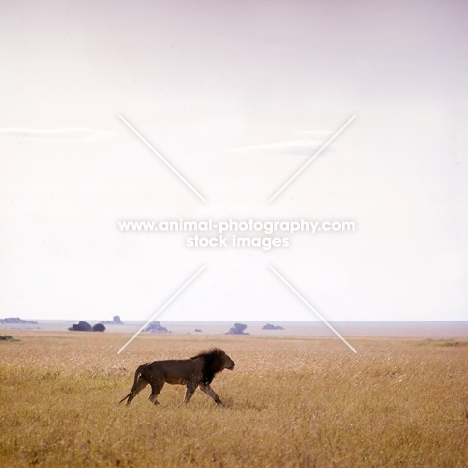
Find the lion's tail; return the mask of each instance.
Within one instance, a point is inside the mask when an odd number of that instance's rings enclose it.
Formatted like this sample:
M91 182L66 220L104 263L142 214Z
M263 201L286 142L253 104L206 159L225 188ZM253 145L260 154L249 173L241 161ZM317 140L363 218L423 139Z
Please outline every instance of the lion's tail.
M134 379L132 387L130 393L126 395L123 399L119 401L119 405L120 404L126 400L128 400L127 404L130 404L131 401L135 395L135 393L137 389L137 383L138 379L141 374L141 372L146 365L147 364L144 364L139 366L136 370L134 375Z
M128 399L130 397L131 393L129 393L129 394L125 396L122 400L119 401L119 405L120 404L124 401Z

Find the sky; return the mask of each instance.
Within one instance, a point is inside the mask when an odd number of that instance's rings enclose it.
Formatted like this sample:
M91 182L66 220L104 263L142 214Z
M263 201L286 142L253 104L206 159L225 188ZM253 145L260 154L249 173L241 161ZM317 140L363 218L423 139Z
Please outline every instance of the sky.
M157 318L161 320L216 320L239 321L319 320L268 267L272 266L327 320L468 320L468 116L468 6L463 1L206 1L0 2L0 316L28 319L109 320L116 314L124 321L147 320L173 298ZM279 233L290 245L265 251L260 248L189 248L185 243L194 233L120 232L117 222L128 220L253 220L354 221L355 232ZM270 197L355 115L355 119L270 203ZM125 124L120 115L203 196L204 202ZM174 295L203 267L203 271L174 299Z

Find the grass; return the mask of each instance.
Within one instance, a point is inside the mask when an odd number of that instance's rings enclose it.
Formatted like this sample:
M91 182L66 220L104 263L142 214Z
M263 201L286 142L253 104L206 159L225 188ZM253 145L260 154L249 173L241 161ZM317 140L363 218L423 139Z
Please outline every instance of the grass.
M468 347L462 339L452 346L438 340L394 339L350 339L358 351L356 356L337 339L229 337L223 336L140 336L120 355L115 354L127 338L121 334L96 334L21 332L18 342L0 342L1 408L1 466L20 466L221 467L391 467L395 466L468 467ZM165 385L159 399L162 405L155 407L148 402L149 388L138 395L129 408L116 403L129 392L136 365L158 359L185 358L211 346L222 347L236 362L236 370L221 372L212 385L225 403L221 408L198 390L188 405L177 406L183 399L184 387Z

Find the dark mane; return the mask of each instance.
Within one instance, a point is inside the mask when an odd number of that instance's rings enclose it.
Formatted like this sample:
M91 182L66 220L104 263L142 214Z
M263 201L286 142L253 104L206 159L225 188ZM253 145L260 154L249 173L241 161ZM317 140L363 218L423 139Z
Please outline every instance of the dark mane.
M202 380L203 384L208 385L212 382L216 374L222 370L223 362L226 355L224 351L218 348L214 348L207 351L203 351L194 356L189 359L193 360L199 358L204 358L203 372L203 376Z

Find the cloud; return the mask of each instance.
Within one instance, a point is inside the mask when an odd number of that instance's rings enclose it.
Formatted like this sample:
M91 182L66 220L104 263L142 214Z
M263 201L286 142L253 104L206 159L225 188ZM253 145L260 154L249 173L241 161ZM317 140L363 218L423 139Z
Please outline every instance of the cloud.
M296 134L301 135L319 136L321 138L327 138L325 137L332 133L334 133L330 130L301 130L303 131L299 131L295 132Z
M287 141L270 144L258 145L232 148L228 151L243 153L267 153L277 155L306 156L312 156L314 152L318 150L325 142L327 140L303 139L296 139Z
M0 138L35 140L62 141L85 142L91 142L114 137L119 134L115 132L98 130L80 127L69 127L71 128L49 129L10 128L0 129Z

